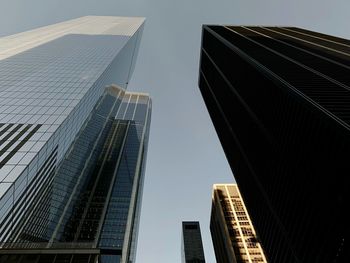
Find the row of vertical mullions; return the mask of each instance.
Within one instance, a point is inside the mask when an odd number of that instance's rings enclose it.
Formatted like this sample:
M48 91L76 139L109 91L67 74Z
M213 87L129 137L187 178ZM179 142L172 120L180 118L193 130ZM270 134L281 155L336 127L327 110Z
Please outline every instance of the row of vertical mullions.
M345 68L348 69L350 68L350 61L342 60L340 60L336 57L325 52L322 52L322 48L319 49L313 48L313 43L305 42L305 40L298 38L294 37L283 32L281 28L261 27L259 29L265 32L269 32L269 36L273 38L277 41L293 47L298 50L303 51L301 52L306 52L327 61ZM277 39L273 36L274 34L281 37ZM255 27L254 30L256 30Z
M229 48L234 52L260 71L264 72L268 76L272 78L272 80L284 85L297 94L319 109L330 117L334 119L340 123L340 124L348 129L350 129L349 125L344 121L336 116L328 110L323 107L307 96L302 92L298 89L292 85L286 80L282 78L264 65L239 48L234 45L218 33L213 30L214 29L207 28L207 31L211 33L215 37L224 43ZM230 30L231 32L236 34L241 37L246 38L241 34L237 33ZM225 28L228 30L230 28Z
M88 169L88 165L92 157L94 152L103 138L102 139L103 132L107 126L107 125L109 121L109 117L113 111L113 109L116 105L117 104L117 100L116 100L108 113L100 133L95 141L95 142L92 147L91 151L88 157L85 162L84 166L79 175L77 181L67 202L62 212L62 214L60 218L49 242L50 244L53 243L61 227L61 225L67 212L69 208L69 207L73 201L74 197L76 194L77 188L80 184L83 179L84 174L88 171L85 170ZM74 148L74 144L70 147Z
M278 46L273 47L269 47L259 41L251 39L251 36L248 37L250 40L282 57L302 67L311 72L328 80L349 91L350 91L349 82L350 84L350 79L348 80L346 79L347 75L346 74L342 74L332 77L331 74L332 72L329 71L330 66L334 67L341 66L340 70L345 70L350 68L345 65L338 63L323 56L314 53L310 51L285 42L270 35L269 36L270 32L266 32L262 33L261 30L270 30L263 28L257 28L241 27L248 31L253 32L257 35L261 36L267 40L271 40L275 42L279 43L286 48L292 48L294 52L294 50L298 50L306 54L303 55L310 55L310 58L318 60L318 63L314 62L311 66L310 62L308 67L306 57L303 57L303 61L297 60L289 56L285 55L286 51L282 52L279 52L275 50ZM327 64L327 72L321 72L320 69L321 63L336 63L328 66ZM343 82L338 81L344 75ZM338 74L334 71L333 74ZM315 68L316 65L319 68Z
M110 186L108 190L107 196L106 198L107 202L105 202L103 210L98 227L97 233L97 237L95 239L95 243L96 247L100 239L101 230L103 226L110 201L114 185L116 179L120 164L123 153L128 135L129 131L130 123L128 120L127 124L123 121L118 120L116 125L114 138L111 143L112 148L110 152L109 156L107 155L106 157L110 157L113 148L118 141L120 129L124 129L124 128L121 126L126 125L124 132L123 133L123 139L122 139L118 155L118 158L115 165L111 182L110 181Z
M75 234L74 241L76 242L80 238L82 229L84 224L86 220L86 216L87 214L94 197L96 189L101 178L102 177L107 175L102 175L103 172L109 155L112 150L114 141L118 135L118 123L115 128L110 130L112 133L110 138L107 138L105 145L107 149L106 150L103 154L103 159L100 167L99 168L92 190L90 193L89 198L86 205L85 204L85 209L83 214L79 225L77 230ZM95 243L96 246L97 242L98 237L94 237ZM101 228L101 220L100 220L98 229L99 228ZM112 184L109 186L111 187L114 185ZM97 233L98 235L98 230Z
M56 159L57 153L57 146L55 149L47 159L37 173L34 180L26 187L28 187L25 193L22 193L22 195L14 205L22 207L23 206L36 198L36 194L41 190L37 185L42 185L42 182L46 182L45 178L46 172L52 172L55 166ZM12 220L19 218L18 213L23 213L24 209L17 208L13 208L12 211L13 212L12 216L8 217L8 222L4 221L0 224L1 227L5 222L6 224L3 230L0 234L0 236L4 235L5 237L9 234L10 230L9 229L11 224L13 224ZM15 236L12 238L16 241L19 236ZM26 222L29 218L29 216L25 218ZM5 238L0 241L4 242Z
M146 135L147 124L149 120L148 121L149 116L147 111L146 113L146 117L144 123L140 144L138 154L138 160L136 166L135 173L136 179L133 180L138 182L136 185L134 182L133 187L131 197L129 212L128 214L128 218L132 218L132 220L128 220L127 222L126 231L125 230L126 235L124 239L123 247L123 251L127 252L122 254L122 261L126 261L129 260L130 254L132 237L130 237L131 229L133 229L134 225L135 217L134 217L137 206L135 203L137 200L137 196L138 192L137 190L139 185L140 179L141 174L139 172L141 168L141 161L142 163L141 157L143 153L144 147L144 143ZM150 100L148 100L147 105L150 106ZM150 108L148 106L148 112Z
M30 211L25 211L19 208L15 209L13 215L14 219L16 218L20 218L18 214L22 214L25 212L29 214L25 218L25 222L29 222L28 221L30 217L29 215L35 212L38 204L32 202L37 199L41 199L38 194L41 192L47 191L48 187L51 183L54 177L55 170L56 166L57 148L56 148L47 159L36 175L35 178L27 187L26 193L22 195L21 199L24 199L21 205L26 205L31 203L32 206ZM12 233L12 235L15 234L13 238L16 240L18 239L21 231L22 231L22 227L21 229L17 230L18 234ZM23 222L23 229L25 225ZM39 184L42 187L38 187Z
M269 71L265 67L260 64L259 63L244 52L235 46L227 40L212 29L210 28L206 28L210 34L211 34L225 45L235 53L245 60L246 62L255 67L260 67L259 70L264 71ZM247 163L251 167L250 163L247 158L246 155L245 151L241 148L242 153ZM233 136L236 137L235 133L232 133ZM271 74L273 74L272 71ZM259 186L260 188L260 183Z
M318 91L323 93L327 89L331 91L336 88L343 92L343 96L342 100L349 100L350 96L350 87L328 76L323 74L318 71L308 67L301 63L291 58L286 56L275 50L251 38L249 34L246 36L242 29L244 30L255 31L248 28L242 27L236 28L228 27L224 27L228 30L246 40L280 57L286 61L290 62L304 69L305 69L305 73L309 71L315 75L320 80L328 81L329 86L332 82L333 87L324 86L326 83L317 88ZM339 116L337 109L344 110L345 103L339 104L340 100L335 100L330 106L330 104L320 100L320 96L312 96L310 92L305 89L305 83L303 86L297 85L289 82L291 78L285 79L281 76L277 76L284 82L289 84L293 89L298 91L299 94L308 99L311 103L320 108L330 116L335 119L344 126L350 129L349 120L348 118L341 118L345 115ZM262 65L265 62L257 61L255 62ZM255 32L255 34L262 35L263 34ZM311 86L314 91L316 87ZM279 73L274 73L275 75ZM304 78L304 83L306 80ZM277 71L272 69L275 72ZM336 101L338 104L336 105Z
M300 32L298 32L298 28L292 29L291 28L279 27L280 30L287 33L292 37L298 39L300 39L305 42L322 48L327 49L333 52L338 53L342 55L349 56L350 54L350 47L349 45L344 43L338 42L328 39L326 39L332 36L330 36L318 37L314 35L317 32L314 32L311 34L304 33ZM339 41L339 39L336 40Z
M276 55L281 58L281 61L285 60L286 61L290 62L311 72L318 76L323 78L329 81L334 83L334 84L342 86L344 88L349 88L344 85L325 75L324 75L317 71L313 69L308 67L301 63L277 51L271 47L266 46L266 44L262 44L260 41L252 39L251 35L247 34L247 36L242 30L253 32L257 35L262 35L267 39L271 39L275 41L277 41L275 39L267 36L261 33L255 31L247 27L233 28L225 27L225 28L241 37L242 38L247 40L252 43L253 43L258 46L259 46L268 52L272 53ZM258 61L262 64L264 62ZM270 65L271 67L271 62Z
M301 28L295 27L284 27L283 29L290 31L295 32L300 34L309 36L313 38L317 38L325 40L329 42L332 42L339 45L342 45L350 47L350 40L349 40L342 38L324 34L319 32L312 31Z

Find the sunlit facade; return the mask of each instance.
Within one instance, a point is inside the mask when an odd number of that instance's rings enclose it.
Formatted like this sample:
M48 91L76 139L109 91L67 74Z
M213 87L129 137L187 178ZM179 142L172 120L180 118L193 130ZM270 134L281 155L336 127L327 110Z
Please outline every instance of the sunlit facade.
M236 184L216 184L213 186L212 207L210 229L211 229L212 237L216 258L218 263L267 263L262 247L257 237L254 227L244 203L242 197Z
M134 262L136 246L151 109L151 100L147 94L125 92L134 68L144 23L142 18L88 16L6 37L0 39L0 239L0 259L9 262L32 262L34 256L30 257L26 253L37 254L35 262L47 262L67 258L73 262Z

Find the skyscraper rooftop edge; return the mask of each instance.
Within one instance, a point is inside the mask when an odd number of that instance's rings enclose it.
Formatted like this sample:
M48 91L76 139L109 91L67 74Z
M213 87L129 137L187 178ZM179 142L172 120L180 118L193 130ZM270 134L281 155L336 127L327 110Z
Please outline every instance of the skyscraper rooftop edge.
M0 38L0 60L4 59L51 41L70 34L97 35L111 35L131 37L140 27L144 23L145 19L144 17L129 17L107 16L85 16L82 17L62 22L11 35Z
M182 263L205 263L205 259L203 246L202 241L200 224L199 221L182 221L182 236L181 251Z
M350 41L342 38L330 36L296 27L263 26L225 25L203 25L203 29L211 34L216 38L221 38L232 51L244 60L270 78L280 86L285 86L295 95L302 98L314 107L318 108L328 116L333 119L339 124L350 130L350 121L347 114L339 114L340 110L348 113L350 109L348 101L350 100L350 85L344 72L349 69L350 61ZM293 59L292 57L295 50L314 60L317 58L318 67L312 68L311 62L307 62ZM253 49L262 54L269 54L269 57L279 61L280 68L276 69L272 67L272 61L262 57L252 56ZM289 74L298 74L301 76L302 69L306 69L303 72L307 75L305 83L291 82ZM336 97L328 98L328 101L323 100L325 95L334 90L342 95ZM320 89L318 92L310 91L309 87L313 87L314 83L314 78L318 79ZM274 50L275 46L280 43L289 49L287 54L283 54L283 49L278 50ZM295 72L288 74L282 74L283 67L293 67L289 72ZM338 69L336 72L330 72L325 69L332 66ZM301 46L292 43L295 42L300 42ZM308 40L303 39L301 36L307 36ZM220 27L219 31L215 30Z

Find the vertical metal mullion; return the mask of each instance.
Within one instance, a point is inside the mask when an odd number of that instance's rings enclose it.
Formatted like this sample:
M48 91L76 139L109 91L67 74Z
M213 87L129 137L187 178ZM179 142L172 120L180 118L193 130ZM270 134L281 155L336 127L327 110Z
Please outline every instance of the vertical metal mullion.
M107 141L104 143L107 144L107 148L100 168L98 172L97 177L95 180L95 183L91 192L82 217L76 233L75 235L74 242L76 242L79 237L81 230L82 227L85 220L86 215L90 205L96 189L97 185L99 181L105 164L108 158L110 152L112 148L113 142L117 132L116 133L117 129L116 127L112 134L110 139L109 141L107 136Z
M53 243L54 239L58 232L62 221L75 194L77 188L81 180L93 153L95 148L96 148L98 143L101 138L103 132L109 120L109 116L111 115L114 108L117 102L117 99L116 99L109 113L97 139L96 140L93 146L90 154L86 160L86 161L83 168L80 173L79 177L69 198L64 209L57 225L53 233L49 242L48 243L48 247Z
M130 94L126 107L123 115L122 119L125 119L126 114L130 105L131 97L132 99L132 94Z
M56 255L55 253L54 258L52 262L53 263L55 263L57 258L57 253Z
M109 205L112 192L117 175L117 171L118 171L123 153L128 135L129 128L130 126L130 122L127 122L127 126L124 135L123 141L120 148L118 159L116 163L115 168L113 172L113 176L111 182L106 198L107 201L105 203L100 220L97 231L97 235L95 239L95 245L96 247L99 240L101 230L103 225L107 210L108 206ZM117 131L120 124L119 120L116 128L116 132Z
M135 206L138 188L139 186L139 180L141 168L141 165L142 161L140 160L144 149L144 144L146 133L147 128L148 130L148 124L147 126L149 114L148 116L148 114L150 110L150 100L148 100L146 117L145 120L144 124L141 138L140 143L137 162L135 170L135 174L133 182L132 192L130 202L128 214L124 240L123 245L122 252L123 250L121 262L123 263L127 262L128 258L129 258L130 244L131 239L130 236L133 233L130 233L132 229L134 221L129 218L133 218L135 210Z
M72 254L70 260L70 262L68 263L73 263L73 259L75 255L76 254Z

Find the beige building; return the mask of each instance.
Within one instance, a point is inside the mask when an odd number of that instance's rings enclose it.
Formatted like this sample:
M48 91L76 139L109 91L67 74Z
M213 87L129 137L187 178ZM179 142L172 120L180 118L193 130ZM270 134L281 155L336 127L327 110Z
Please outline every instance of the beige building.
M256 235L253 225L243 201L242 197L236 184L216 184L213 186L212 207L210 227L216 258L218 263L254 263L267 262L265 255Z

